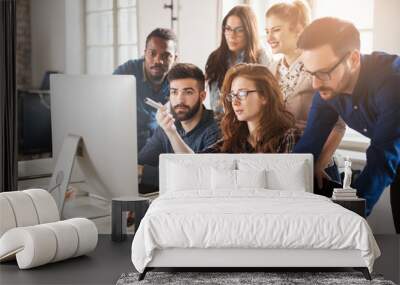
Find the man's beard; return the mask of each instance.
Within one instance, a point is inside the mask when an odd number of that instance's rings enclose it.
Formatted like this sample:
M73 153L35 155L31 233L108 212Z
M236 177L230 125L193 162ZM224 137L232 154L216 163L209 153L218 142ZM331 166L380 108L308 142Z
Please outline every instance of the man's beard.
M189 106L182 104L178 104L174 106L173 107L171 111L172 114L175 119L179 121L184 121L189 120L195 116L199 110L201 106L201 102L200 97L199 99L195 105L191 108ZM188 110L185 112L176 112L175 109L179 107L185 108Z
M149 70L146 70L146 74L150 81L156 84L160 84L165 79L168 70L165 70L163 66L161 65L154 65L150 67L149 66ZM161 73L157 74L153 74L151 73L151 69L155 67L159 67L162 71Z
M329 87L323 86L321 86L318 90L320 93L321 97L325 100L329 100L344 92L346 90L347 90L351 83L352 79L352 75L349 70L346 69L346 71L339 82L341 82L337 87L335 90ZM328 97L321 94L321 92L330 92L329 96Z

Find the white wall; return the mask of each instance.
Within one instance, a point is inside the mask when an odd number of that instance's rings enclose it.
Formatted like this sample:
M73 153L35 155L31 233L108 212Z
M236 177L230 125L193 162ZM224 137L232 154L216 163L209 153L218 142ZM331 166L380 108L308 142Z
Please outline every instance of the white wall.
M218 23L218 1L212 0L192 1L194 0L179 0L179 7L178 15L179 19L178 31L179 45L179 53L180 61L192 63L204 70L207 59L209 55L218 45L217 41L218 37L220 23Z
M40 86L41 80L46 70L56 70L61 72L65 72L65 53L66 49L65 40L65 0L36 0L31 2L31 42L32 52L31 56L32 60L32 83L34 87Z
M85 72L85 53L84 37L85 33L84 28L84 0L68 0L65 4L65 72L69 74L81 74Z
M175 31L179 39L178 48L179 62L191 62L203 69L209 54L217 47L217 31L219 31L218 14L218 6L221 1L209 0L196 1L190 0L179 0L174 2L176 5L178 20ZM163 8L164 4L169 3L169 1L161 0L138 0L138 9L139 13L138 17L139 37L139 54L143 54L145 47L145 38L153 29L158 27L171 28L170 15L170 10Z
M138 21L139 51L139 55L143 55L145 47L145 40L147 35L153 30L158 27L165 28L170 28L170 9L164 9L164 4L169 4L170 1L160 0L137 0Z
M399 17L400 5L400 0L375 0L374 5L374 50L384 51L389 53L400 54L400 21Z

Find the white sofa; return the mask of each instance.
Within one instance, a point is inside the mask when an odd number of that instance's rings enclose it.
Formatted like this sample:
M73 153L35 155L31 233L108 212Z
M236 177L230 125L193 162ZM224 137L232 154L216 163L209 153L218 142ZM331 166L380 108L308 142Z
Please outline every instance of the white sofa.
M146 271L159 267L235 267L239 268L254 267L351 267L361 269L368 279L375 258L379 256L380 252L366 221L356 214L334 203L328 198L313 194L313 160L311 154L196 154L192 155L164 154L160 157L160 196L151 204L136 233L132 245L132 261L137 270L142 273L139 279L144 278Z
M16 259L20 269L27 269L77 256L83 255L93 250L97 244L98 233L95 224L90 220L83 218L77 218L61 221L59 221L59 212L55 202L51 195L45 190L41 189L31 189L29 190L0 193L0 215L1 219L0 228L0 262Z

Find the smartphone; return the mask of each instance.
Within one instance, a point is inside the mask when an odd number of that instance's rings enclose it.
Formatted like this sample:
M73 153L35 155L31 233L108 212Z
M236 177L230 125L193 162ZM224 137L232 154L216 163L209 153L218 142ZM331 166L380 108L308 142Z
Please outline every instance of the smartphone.
M159 109L164 106L162 104L151 99L147 97L146 97L144 101L146 104L156 109Z

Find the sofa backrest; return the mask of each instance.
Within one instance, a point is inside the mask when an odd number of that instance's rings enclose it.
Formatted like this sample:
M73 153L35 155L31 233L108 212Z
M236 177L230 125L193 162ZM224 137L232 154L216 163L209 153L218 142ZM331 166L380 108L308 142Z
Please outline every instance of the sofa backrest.
M16 227L23 227L59 221L60 218L57 206L53 198L49 192L43 189L29 189L29 190L5 192L0 193L0 237L9 230Z
M212 186L212 176L219 175L223 175L224 171L229 172L233 170L241 171L249 176L256 175L261 171L265 171L266 184L265 188L273 190L287 190L313 192L313 156L310 154L160 154L159 179L160 195L170 191L178 191L188 189L210 190Z

